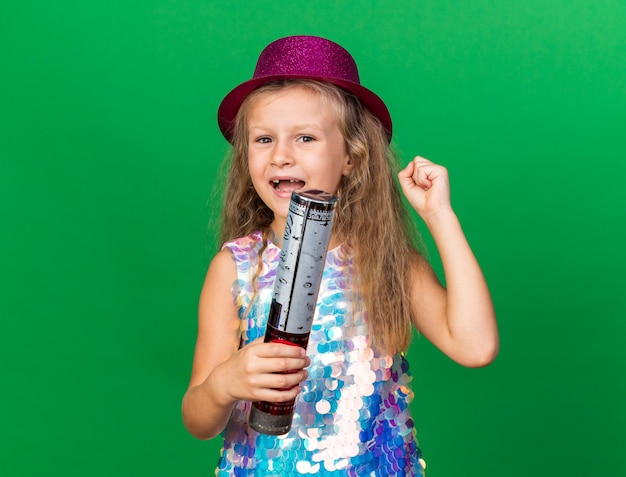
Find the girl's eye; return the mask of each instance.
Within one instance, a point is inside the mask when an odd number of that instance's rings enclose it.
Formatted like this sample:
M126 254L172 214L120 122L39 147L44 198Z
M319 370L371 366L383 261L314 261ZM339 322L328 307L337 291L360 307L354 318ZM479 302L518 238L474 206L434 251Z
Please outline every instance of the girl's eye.
M299 138L301 142L311 142L315 140L312 136L311 136L304 135Z
M260 137L256 139L256 142L263 144L266 144L271 142L271 139L268 137Z

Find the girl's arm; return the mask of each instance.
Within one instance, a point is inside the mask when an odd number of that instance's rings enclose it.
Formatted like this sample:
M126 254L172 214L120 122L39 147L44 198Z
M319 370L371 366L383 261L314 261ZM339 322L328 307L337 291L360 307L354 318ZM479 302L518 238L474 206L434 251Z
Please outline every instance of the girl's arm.
M446 289L442 286L428 263L420 255L415 258L412 275L413 279L411 294L412 306L415 325L428 339L452 359L465 366L474 367L485 366L495 359L499 348L499 338L493 305L487 285L479 265L467 241L457 217L451 206L448 175L446 169L418 156L399 175L400 185L409 202L425 222L437 246L441 259L446 280Z
M240 349L240 322L237 309L233 302L231 287L237 275L234 261L230 252L225 249L217 254L210 265L200 297L198 331L190 383L182 404L183 421L189 432L200 439L208 439L217 435L224 429L237 400L280 402L294 398L299 392L298 384L307 376L304 368L309 362L302 348L272 343L264 343L258 340ZM299 370L289 374L279 374L292 370Z

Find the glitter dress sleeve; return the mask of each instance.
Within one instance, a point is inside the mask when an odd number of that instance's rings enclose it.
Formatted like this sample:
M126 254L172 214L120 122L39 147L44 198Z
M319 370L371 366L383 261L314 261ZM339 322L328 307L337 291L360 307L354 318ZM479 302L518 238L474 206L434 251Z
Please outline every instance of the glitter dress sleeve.
M368 343L368 318L361 299L352 289L352 264L350 256L341 246L328 252L312 330L307 351L311 360L308 379L302 383L302 390L297 399L292 428L288 434L277 436L259 434L246 424L250 403L238 402L223 434L224 443L216 471L216 476L278 476L297 475L340 476L423 476L423 464L409 407L413 394L407 360L402 354L390 355L377 352ZM233 285L233 298L239 309L242 346L264 335L280 249L270 242L264 251L255 294L252 278L258 270L259 251L263 245L259 232L223 245L231 251L237 265L238 279Z

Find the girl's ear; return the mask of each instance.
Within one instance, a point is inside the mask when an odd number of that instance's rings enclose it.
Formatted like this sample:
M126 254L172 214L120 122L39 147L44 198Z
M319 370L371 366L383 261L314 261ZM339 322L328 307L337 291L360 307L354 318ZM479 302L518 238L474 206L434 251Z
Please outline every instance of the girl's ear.
M342 175L345 176L349 175L352 170L353 170L354 166L353 162L349 155L347 153L345 156L344 162L344 166L342 170Z

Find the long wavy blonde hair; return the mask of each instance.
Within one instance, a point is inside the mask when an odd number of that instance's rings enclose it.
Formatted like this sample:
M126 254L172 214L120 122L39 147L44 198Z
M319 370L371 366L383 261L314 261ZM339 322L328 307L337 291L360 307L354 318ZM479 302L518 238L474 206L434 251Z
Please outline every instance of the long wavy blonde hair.
M338 240L352 252L356 274L355 283L363 297L371 326L370 343L389 352L405 351L411 339L411 315L409 295L411 262L418 249L418 234L403 205L396 179L398 167L396 155L391 151L383 126L353 95L331 84L308 80L287 80L265 84L251 93L245 100L236 117L221 219L221 243L259 231L263 232L263 246L260 253L265 249L274 214L263 202L255 190L248 169L248 143L247 114L250 104L261 96L275 93L286 88L297 86L304 87L318 94L321 101L326 101L336 110L340 128L352 166L350 173L342 178L337 194L340 198L336 211L333 233Z

